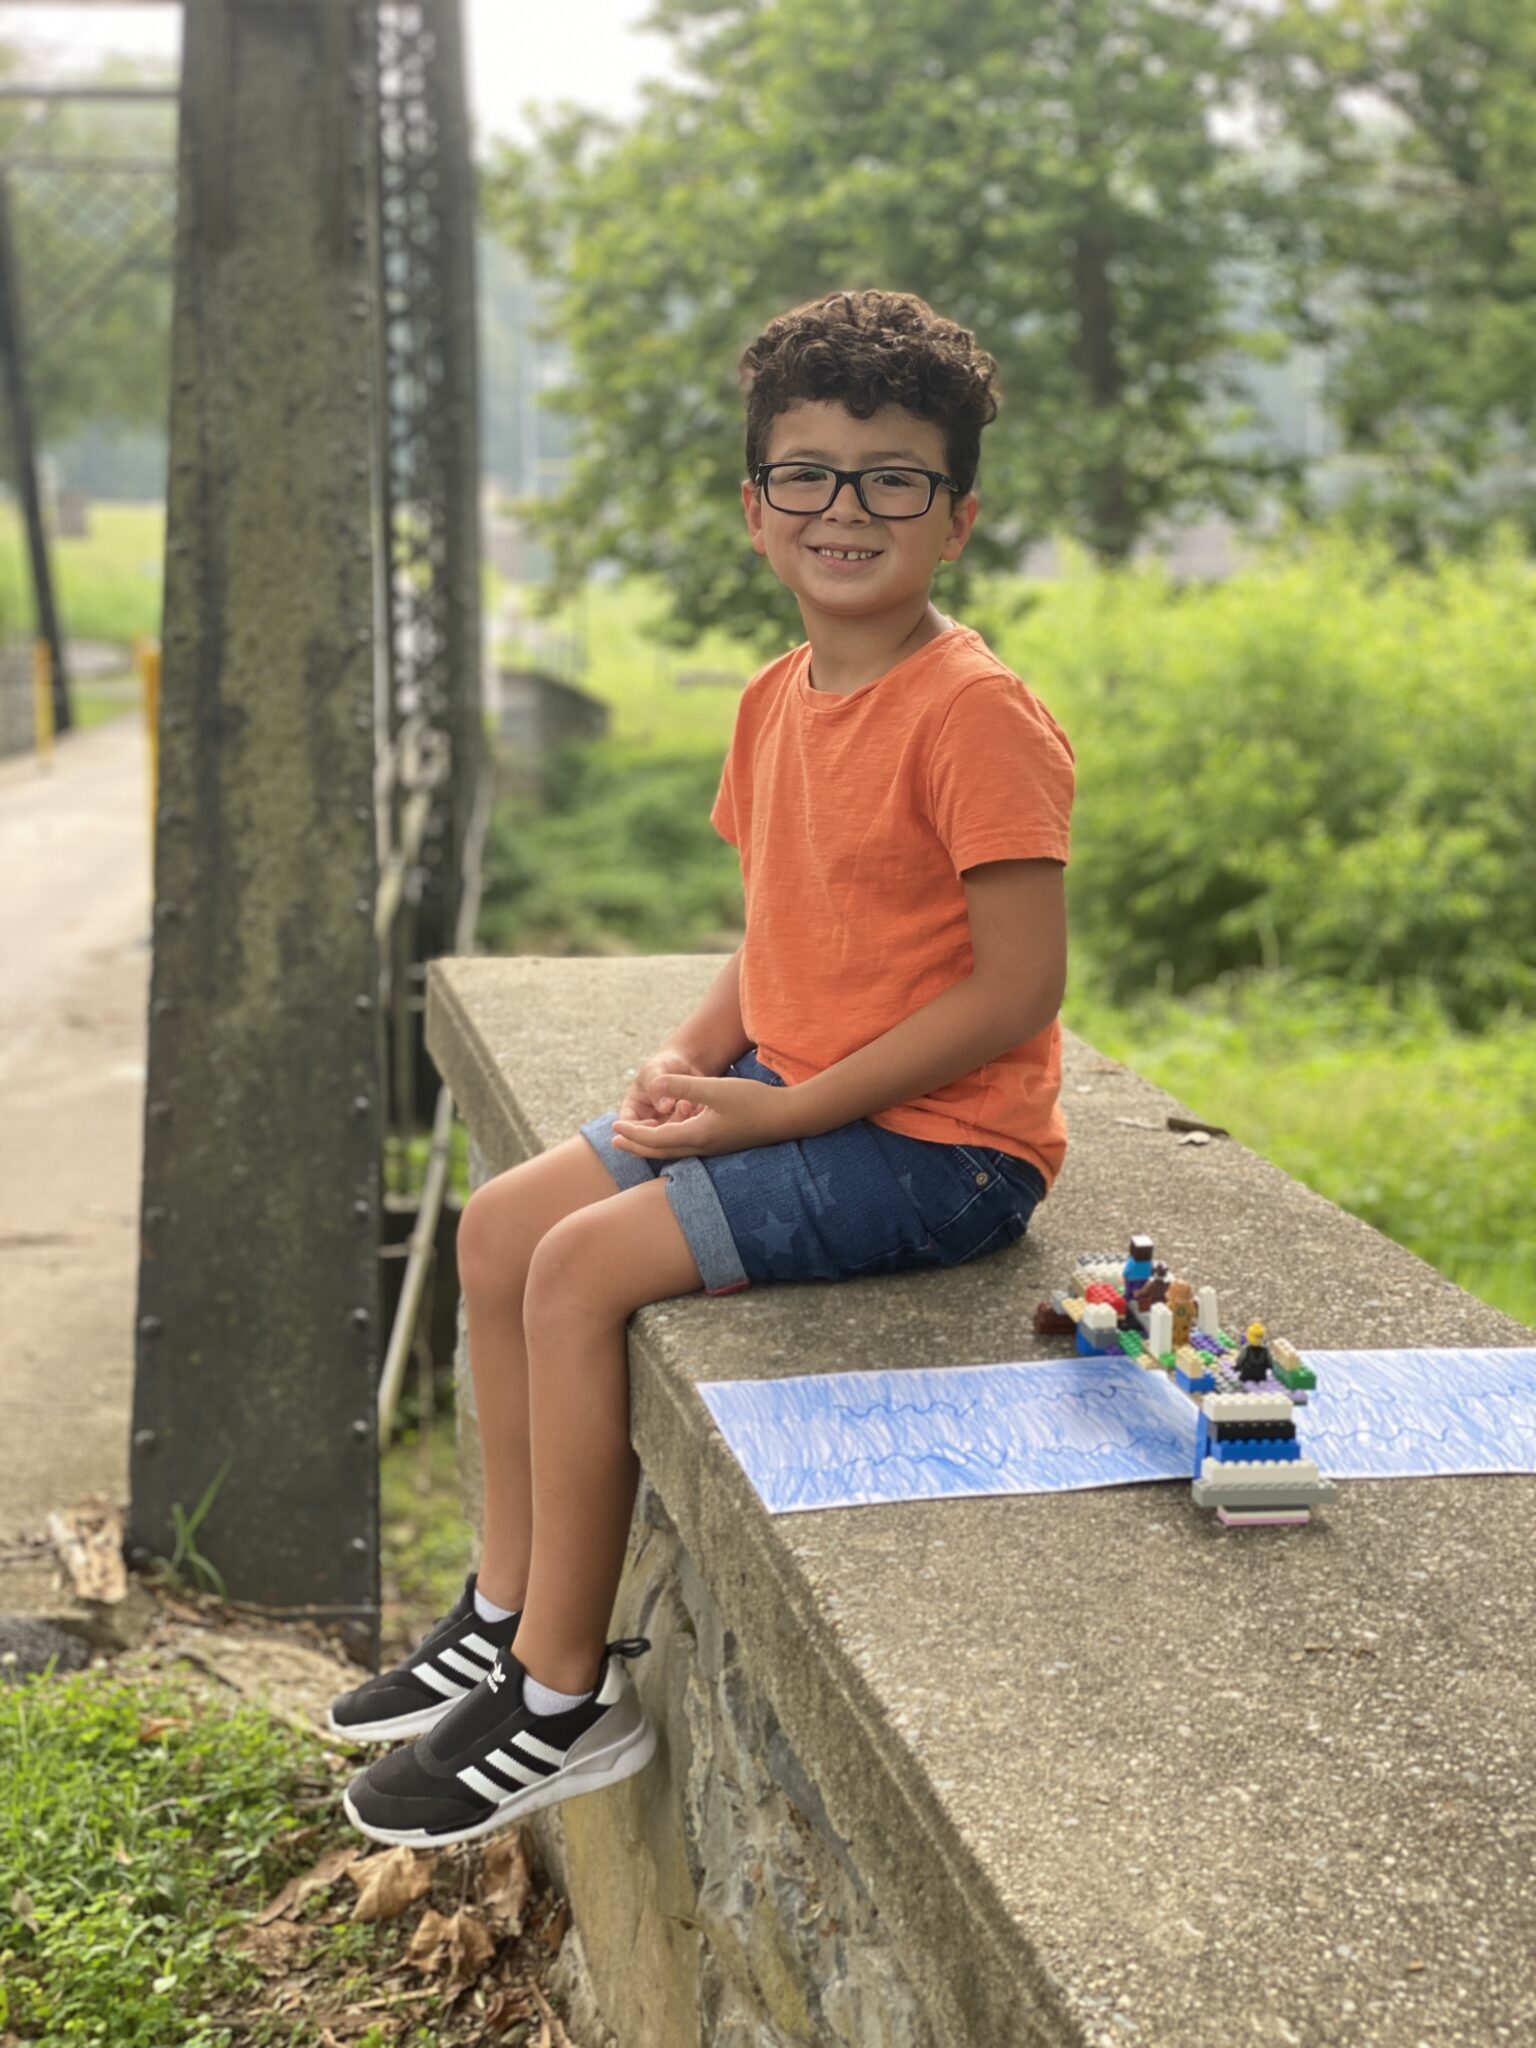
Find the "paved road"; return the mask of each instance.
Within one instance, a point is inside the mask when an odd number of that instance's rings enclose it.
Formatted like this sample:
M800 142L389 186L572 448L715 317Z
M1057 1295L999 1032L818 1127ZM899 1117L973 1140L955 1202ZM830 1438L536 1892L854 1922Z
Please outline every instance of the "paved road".
M47 1510L92 1489L126 1504L148 984L151 868L145 742L140 718L131 715L59 742L50 774L28 756L0 761L0 1196L0 1539L40 1529Z

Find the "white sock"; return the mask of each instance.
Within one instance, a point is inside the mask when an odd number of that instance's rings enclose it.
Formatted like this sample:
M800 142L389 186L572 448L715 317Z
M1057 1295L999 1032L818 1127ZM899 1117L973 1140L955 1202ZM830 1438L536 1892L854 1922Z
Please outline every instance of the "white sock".
M536 1715L549 1716L565 1711L592 1697L596 1687L575 1695L562 1693L542 1685L525 1670L524 1675L524 1702Z
M477 1583L473 1596L475 1609L480 1618L488 1622L505 1620L518 1610L504 1608L490 1601L480 1590Z

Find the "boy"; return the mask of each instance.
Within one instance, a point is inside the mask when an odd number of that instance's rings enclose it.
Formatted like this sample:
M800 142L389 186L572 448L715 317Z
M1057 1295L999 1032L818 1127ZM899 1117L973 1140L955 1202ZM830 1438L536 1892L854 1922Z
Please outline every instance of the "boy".
M1016 1242L1062 1166L1059 1007L1066 975L1065 869L1074 781L1071 745L1044 707L972 631L937 611L928 592L938 563L959 559L975 522L979 429L996 416L993 358L914 295L868 291L832 294L774 319L742 358L749 410L743 503L751 544L799 601L807 642L755 674L744 691L711 820L741 856L748 934L694 1014L641 1066L620 1110L476 1190L460 1219L458 1255L485 1475L484 1554L457 1604L404 1663L333 1702L331 1730L368 1740L416 1739L354 1778L345 1799L353 1823L377 1841L444 1844L482 1837L560 1799L618 1782L645 1766L657 1740L625 1670L646 1639L605 1640L627 1545L639 1468L629 1435L626 1322L640 1305L699 1290L725 1295L758 1280L828 1279L960 1263Z

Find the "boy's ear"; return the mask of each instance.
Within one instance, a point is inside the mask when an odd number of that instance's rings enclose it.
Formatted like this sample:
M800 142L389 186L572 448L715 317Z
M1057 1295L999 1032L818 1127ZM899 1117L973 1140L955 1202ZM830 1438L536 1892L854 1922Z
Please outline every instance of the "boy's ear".
M744 479L742 485L743 507L755 552L765 552L765 544L762 540L761 500L751 479Z
M961 523L961 531L957 534L952 531L945 544L945 551L940 559L953 560L958 558L969 538L979 511L979 498L974 491L965 496L955 508L952 524ZM957 547L956 555L949 555L948 550L952 545Z

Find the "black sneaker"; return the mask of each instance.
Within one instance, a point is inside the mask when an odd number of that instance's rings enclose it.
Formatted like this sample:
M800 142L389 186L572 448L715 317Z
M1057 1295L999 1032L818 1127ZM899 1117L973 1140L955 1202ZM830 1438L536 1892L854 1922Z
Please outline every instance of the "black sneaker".
M503 1650L485 1681L416 1742L379 1759L352 1780L343 1798L347 1816L365 1836L384 1844L443 1845L479 1839L563 1799L613 1785L642 1769L654 1753L657 1732L644 1713L624 1661L650 1649L649 1640L636 1637L607 1643L595 1693L580 1705L549 1717L536 1715L523 1701L523 1667L510 1648Z
M483 1621L474 1605L475 1572L470 1573L458 1602L402 1663L331 1701L325 1725L328 1733L360 1741L402 1741L430 1730L486 1677L500 1649L510 1646L520 1621L520 1610L502 1621Z

